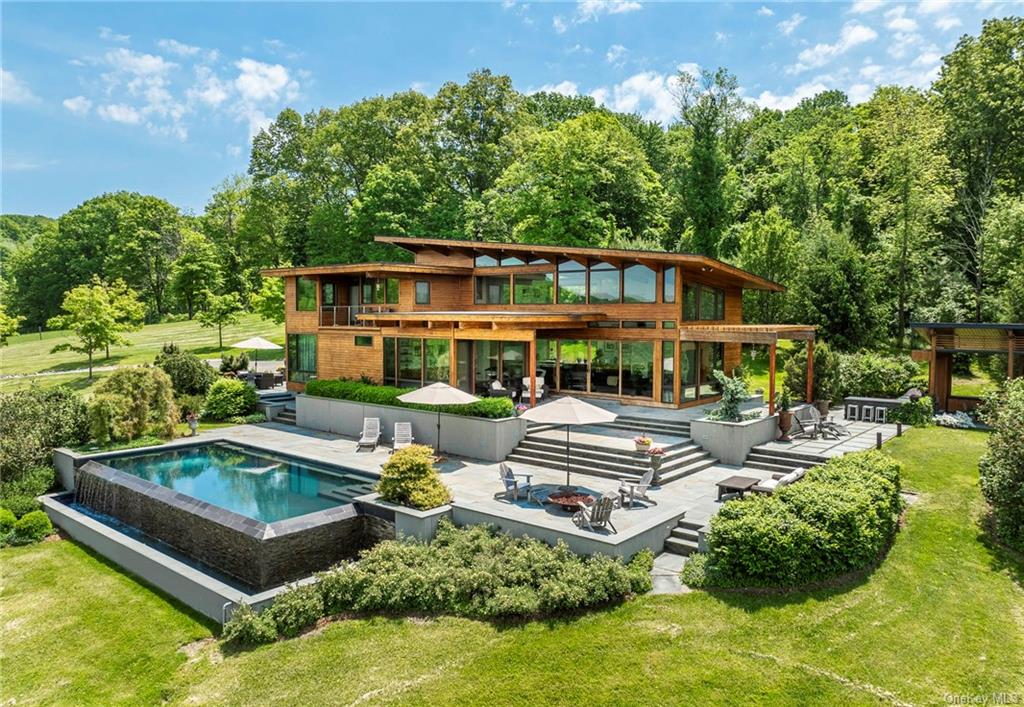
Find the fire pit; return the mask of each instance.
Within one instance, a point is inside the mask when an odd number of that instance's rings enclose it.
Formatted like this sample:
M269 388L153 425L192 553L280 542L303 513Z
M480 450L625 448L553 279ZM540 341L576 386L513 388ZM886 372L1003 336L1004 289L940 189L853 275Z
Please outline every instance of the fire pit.
M559 491L548 495L548 501L560 506L564 511L571 512L575 512L580 505L588 505L594 501L594 497L590 495L576 491Z

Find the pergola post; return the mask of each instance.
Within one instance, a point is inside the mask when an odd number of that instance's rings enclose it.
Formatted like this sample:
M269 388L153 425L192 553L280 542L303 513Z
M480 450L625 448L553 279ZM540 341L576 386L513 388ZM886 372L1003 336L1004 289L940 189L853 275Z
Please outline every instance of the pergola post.
M1008 339L1008 348L1007 352L1008 356L1008 371L1007 376L1008 380L1014 378L1014 350L1015 348L1014 343L1015 336L1013 332L1008 332L1007 341Z
M536 345L536 334L530 341L526 342L526 354L524 364L529 366L530 392L530 408L536 407L536 364L535 360L536 354L534 350Z
M776 371L776 343L772 342L769 347L769 416L773 415L775 411L775 393L776 383L775 379Z
M806 382L806 403L814 403L813 389L814 375L813 359L814 353L814 339L807 339L807 359Z

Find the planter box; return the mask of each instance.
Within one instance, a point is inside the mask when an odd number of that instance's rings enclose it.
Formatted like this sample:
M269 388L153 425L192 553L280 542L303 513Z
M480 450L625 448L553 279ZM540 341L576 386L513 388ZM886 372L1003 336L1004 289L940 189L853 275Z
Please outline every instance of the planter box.
M296 421L299 426L352 437L360 437L364 417L375 417L381 420L382 440L391 440L395 422L411 422L415 442L431 446L439 451L464 457L494 462L504 460L526 435L527 422L517 417L495 419L470 417L441 413L441 449L437 448L437 413L425 411L326 398L299 394L296 398Z
M778 419L777 415L773 415L737 423L705 419L693 420L690 429L691 438L713 456L719 459L723 464L741 466L752 448L776 439L779 435Z
M446 505L423 511L380 500L379 494L375 493L358 497L354 499L358 505L364 508L375 507L389 514L393 514L395 536L399 538L413 538L425 542L431 541L435 536L441 518L452 518L452 506Z

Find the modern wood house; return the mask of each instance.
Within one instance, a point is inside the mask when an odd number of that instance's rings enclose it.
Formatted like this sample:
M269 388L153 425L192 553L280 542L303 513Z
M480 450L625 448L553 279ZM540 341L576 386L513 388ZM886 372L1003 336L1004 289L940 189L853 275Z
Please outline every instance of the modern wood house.
M309 379L359 378L411 388L439 380L476 394L487 395L499 388L520 393L524 402L534 402L545 393L562 392L619 399L623 402L680 408L712 400L720 394L712 370L731 371L740 364L743 342L768 344L772 374L777 339L808 340L813 354L814 327L797 325L742 325L742 291L748 289L782 292L782 286L712 258L694 254L378 236L377 241L405 249L414 255L413 263L375 263L267 269L263 275L285 277L288 387L300 391Z

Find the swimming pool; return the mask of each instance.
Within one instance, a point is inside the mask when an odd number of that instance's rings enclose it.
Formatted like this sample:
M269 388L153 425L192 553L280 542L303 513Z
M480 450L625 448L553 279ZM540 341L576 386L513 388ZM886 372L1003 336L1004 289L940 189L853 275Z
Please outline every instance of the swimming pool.
M311 463L224 442L213 442L172 449L106 458L102 462L110 467L173 490L179 493L244 516L267 523L294 518L352 502L355 497L373 492L374 477L338 467L321 467Z

